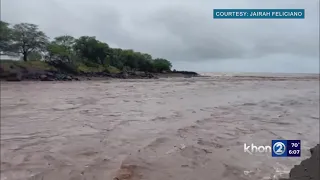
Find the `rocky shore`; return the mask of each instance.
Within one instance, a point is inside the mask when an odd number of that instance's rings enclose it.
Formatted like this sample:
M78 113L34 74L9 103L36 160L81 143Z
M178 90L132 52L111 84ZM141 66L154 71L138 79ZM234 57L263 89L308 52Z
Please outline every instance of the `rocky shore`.
M26 72L18 71L13 71L9 72L0 72L0 80L13 81L21 81L25 80L40 81L73 81L86 80L105 79L109 79L113 78L120 79L156 79L160 77L185 77L187 78L192 77L199 76L196 72L183 71L179 71L159 73L141 72L140 71L130 72L111 73L105 72L88 72L84 73L84 72L77 74L73 74L54 71L50 71L34 72L30 71Z
M140 71L132 69L120 70L114 67L98 67L94 68L86 66L79 67L64 63L60 62L30 61L25 62L21 61L5 60L0 60L0 80L9 81L23 81L27 80L36 81L72 81L87 80L110 79L114 78L119 79L153 79L169 77L190 77L201 76L195 72L187 71L178 71L174 70L164 71Z
M302 161L300 164L293 167L290 172L290 178L288 179L281 179L284 180L319 180L320 178L320 165L319 167L320 160L319 155L320 157L320 144L318 144L318 145L311 149L310 148L311 157Z

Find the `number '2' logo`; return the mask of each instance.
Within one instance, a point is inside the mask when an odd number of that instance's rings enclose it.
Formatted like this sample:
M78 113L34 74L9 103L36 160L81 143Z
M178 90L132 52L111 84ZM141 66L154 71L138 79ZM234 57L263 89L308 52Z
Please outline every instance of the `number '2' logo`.
M286 151L286 147L284 143L280 142L276 142L273 146L272 149L273 147L273 152L277 155L281 155L285 153Z

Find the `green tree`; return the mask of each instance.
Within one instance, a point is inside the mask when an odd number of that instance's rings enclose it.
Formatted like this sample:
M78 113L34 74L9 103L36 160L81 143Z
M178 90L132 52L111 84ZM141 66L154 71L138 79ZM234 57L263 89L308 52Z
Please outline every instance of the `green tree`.
M144 53L137 52L136 55L136 56L138 63L138 69L141 71L153 71L152 60L152 56L148 54Z
M76 39L73 37L69 35L65 35L56 37L55 38L54 42L59 45L61 45L67 48L71 51L72 48L74 44Z
M122 56L122 49L118 48L114 48L112 49L111 47L110 52L108 57L108 61L110 65L119 69L123 69L124 65L124 56Z
M48 41L48 37L45 34L45 33L39 30L37 25L26 23L20 23L22 24L17 24L13 26L12 33L12 41L13 41L11 45L12 52L16 52L22 54L24 59L22 60L27 61L29 53L36 51L40 51L44 50Z
M11 46L12 40L12 30L9 26L9 23L2 21L0 21L0 55L11 55L13 50L12 50Z
M123 50L121 56L122 54L122 58L124 62L123 61L124 66L128 66L129 67L133 70L134 70L138 69L138 64L139 66L138 62L137 57L134 51L130 49L128 50Z
M52 61L59 60L63 62L70 62L74 60L75 54L73 50L73 47L75 42L75 38L71 36L65 35L63 36L59 36L54 39L54 41L53 41L47 45L48 58Z
M81 37L75 41L74 48L78 56L86 59L94 63L105 65L107 61L108 56L110 53L110 49L108 45L108 44L99 41L94 37L87 36L83 36Z
M156 58L158 59L153 60L153 66L155 70L155 71L160 72L166 71L170 71L172 66L171 62L165 59L161 58Z
M151 55L149 54L138 52L130 49L110 48L108 44L100 41L93 36L82 36L76 40L73 36L66 35L55 37L53 41L49 42L47 37L44 32L40 31L37 25L26 23L17 24L12 27L9 23L0 21L0 54L13 55L22 55L22 59L25 61L30 60L38 60L42 59L42 55L46 55L44 60L49 60L51 64L56 65L57 67L74 70L78 70L79 67L87 68L84 66L90 66L93 71L96 67L99 71L104 68L107 70L113 69L126 70L136 70L150 72L157 72L170 71L172 66L170 61L162 58L153 59Z

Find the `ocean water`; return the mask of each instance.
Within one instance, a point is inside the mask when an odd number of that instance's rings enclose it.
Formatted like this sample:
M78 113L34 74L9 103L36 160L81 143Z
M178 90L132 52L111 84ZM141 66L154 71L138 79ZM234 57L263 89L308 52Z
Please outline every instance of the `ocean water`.
M213 180L251 180L270 179L275 180L281 177L287 177L290 169L301 161L309 156L309 149L319 142L319 79L299 79L291 78L279 81L229 78L199 77L201 78L171 78L152 80L115 80L64 82L2 82L1 87L1 180L43 179L48 180L94 179L98 180L112 179L116 177L120 180L162 180L166 179L181 180L208 179ZM301 139L302 156L295 158L273 158L270 153L252 154L244 153L243 144L271 145L271 139ZM227 76L236 75L228 73Z

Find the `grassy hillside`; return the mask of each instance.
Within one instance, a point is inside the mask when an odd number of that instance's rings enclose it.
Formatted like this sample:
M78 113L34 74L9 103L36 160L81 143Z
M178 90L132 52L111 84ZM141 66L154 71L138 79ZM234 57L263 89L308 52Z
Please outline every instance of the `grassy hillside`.
M21 69L32 71L52 71L57 70L57 69L43 61L30 61L24 62L24 61L6 60L1 60L0 62L0 66L2 71L10 71L14 70Z
M174 71L157 73L138 71L127 70L123 71L120 70L115 67L108 65L95 64L93 63L85 64L85 62L69 63L65 63L57 61L50 62L40 61L28 61L6 60L0 60L0 78L12 81L20 81L24 79L33 80L66 80L79 79L76 77L94 77L117 78L146 78L169 77L193 77L199 75L195 72L181 71Z
M6 60L0 60L0 73L18 72L27 73L36 72L38 73L50 71L58 71L68 73L74 72L78 73L99 72L119 73L121 71L120 70L114 67L110 66L105 67L97 64L93 67L88 66L82 63L67 65L69 64L60 65L61 66L57 65L50 64L44 61L26 61Z

